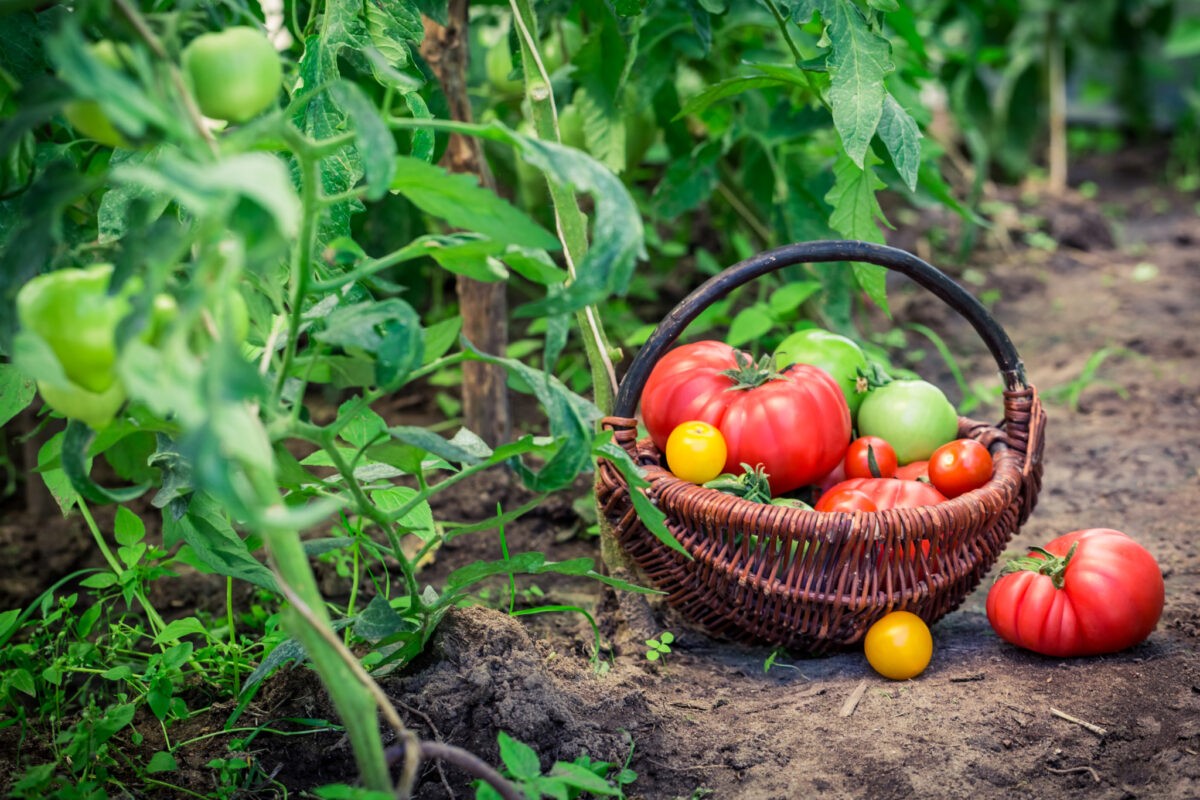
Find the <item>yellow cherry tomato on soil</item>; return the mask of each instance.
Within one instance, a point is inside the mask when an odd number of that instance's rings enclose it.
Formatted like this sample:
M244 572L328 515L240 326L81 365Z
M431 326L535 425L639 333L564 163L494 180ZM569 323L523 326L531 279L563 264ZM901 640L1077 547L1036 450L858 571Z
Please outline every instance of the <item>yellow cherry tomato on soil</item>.
M727 456L727 448L724 437L716 427L709 423L701 421L686 421L673 429L666 442L666 456L669 469L680 479L694 483L701 484L716 478L723 470Z
M894 680L906 680L917 676L929 665L932 656L933 646L931 633L925 622L915 614L905 611L894 611L884 616L869 628L864 641L864 649L867 660L874 670L884 677Z

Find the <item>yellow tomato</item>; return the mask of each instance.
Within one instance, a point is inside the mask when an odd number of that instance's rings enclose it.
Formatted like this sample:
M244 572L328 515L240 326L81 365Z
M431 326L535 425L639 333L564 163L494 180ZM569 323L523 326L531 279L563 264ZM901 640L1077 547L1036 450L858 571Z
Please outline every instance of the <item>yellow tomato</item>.
M915 614L905 611L894 611L884 616L869 628L864 641L864 649L867 660L874 670L884 677L895 680L906 680L917 676L927 667L931 660L933 648L932 636L926 623Z
M668 437L666 448L666 456L669 469L682 480L701 484L716 478L723 470L727 456L727 447L723 435L715 426L703 421L687 421L677 426Z

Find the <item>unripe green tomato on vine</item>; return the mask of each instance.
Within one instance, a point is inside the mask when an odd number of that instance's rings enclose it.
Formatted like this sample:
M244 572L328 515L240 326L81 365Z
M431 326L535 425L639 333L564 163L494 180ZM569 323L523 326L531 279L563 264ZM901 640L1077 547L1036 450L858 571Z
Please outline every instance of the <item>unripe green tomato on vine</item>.
M207 117L234 123L242 123L260 114L275 102L280 92L282 77L282 65L278 52L262 32L252 27L236 26L220 31L202 34L188 44L182 54L182 64L201 112Z
M65 118L80 135L104 145L115 148L128 148L131 144L112 124L96 100L76 100L67 103L63 110ZM127 45L114 43L110 40L102 40L89 45L88 49L95 58L110 67L119 70L122 66L121 52L127 49Z

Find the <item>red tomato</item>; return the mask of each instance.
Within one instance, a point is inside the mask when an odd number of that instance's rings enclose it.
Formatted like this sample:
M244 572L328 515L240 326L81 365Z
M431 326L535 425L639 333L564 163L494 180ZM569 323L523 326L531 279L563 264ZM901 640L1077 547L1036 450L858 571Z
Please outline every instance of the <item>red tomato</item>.
M741 464L762 465L769 476L772 493L777 495L819 480L837 466L845 453L851 430L849 408L837 383L824 370L804 364L792 365L777 373L753 367L750 356L718 341L703 341L675 348L656 363L644 387L641 406L644 423L656 447L662 450L671 431L684 421L699 420L715 425L724 436L728 453L724 472L741 473Z
M871 512L878 511L878 506L865 492L855 489L839 489L841 490L827 492L821 496L815 507L815 511L826 512L842 512L851 513L856 511Z
M873 436L862 436L852 442L848 447L844 461L844 471L847 478L892 478L899 467L895 451L883 438Z
M947 497L952 498L981 487L991 479L993 470L993 460L991 454L984 445L974 439L957 439L938 448L931 456L928 463L928 475L933 485Z
M931 485L917 481L882 478L851 478L840 483L828 490L827 494L848 489L858 490L866 494L880 510L895 508L908 508L941 503L947 499Z
M903 480L929 480L928 467L929 461L917 461L898 467L894 476L895 478Z
M1151 554L1121 531L1100 528L1075 531L1059 537L1021 559L1009 562L988 593L986 607L988 618L998 635L1010 643L1048 656L1061 657L1095 655L1121 651L1145 640L1157 625L1164 605L1164 583L1160 568Z

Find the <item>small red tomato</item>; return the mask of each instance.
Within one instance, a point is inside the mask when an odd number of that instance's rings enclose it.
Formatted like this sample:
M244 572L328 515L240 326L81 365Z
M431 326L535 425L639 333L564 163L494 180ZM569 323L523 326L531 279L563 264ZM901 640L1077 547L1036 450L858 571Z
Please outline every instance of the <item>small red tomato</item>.
M985 446L973 439L957 439L938 448L930 458L928 468L929 477L934 486L948 498L952 498L981 487L990 480L993 470L993 459Z
M894 476L898 467L896 452L888 442L878 436L861 436L849 445L844 461L845 478L890 478Z
M929 461L915 461L897 468L894 478L903 480L929 481L928 468Z
M825 493L818 501L815 507L815 511L826 512L840 512L851 513L856 511L871 512L878 511L878 506L866 493L855 489L843 489Z

